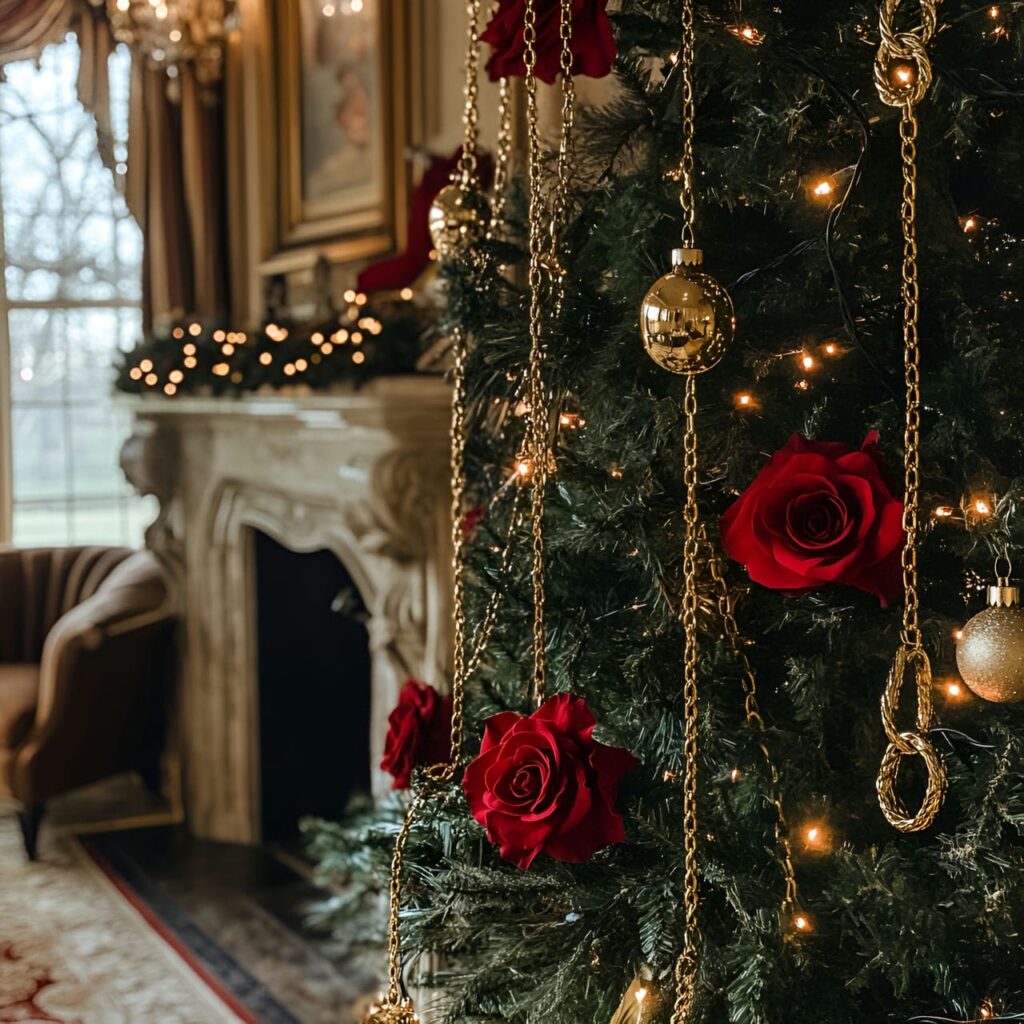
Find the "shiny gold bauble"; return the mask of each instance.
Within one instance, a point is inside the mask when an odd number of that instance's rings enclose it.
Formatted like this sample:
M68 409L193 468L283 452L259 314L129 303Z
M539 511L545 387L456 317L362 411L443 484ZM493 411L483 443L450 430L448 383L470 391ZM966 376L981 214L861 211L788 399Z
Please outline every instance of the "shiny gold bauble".
M433 245L442 260L456 258L468 251L485 237L490 224L491 210L488 199L477 190L462 183L452 183L441 190L435 198L429 212L428 225Z
M641 334L646 351L659 366L675 374L693 375L708 371L719 362L734 337L735 321L732 301L726 290L711 276L699 270L702 254L698 249L678 249L673 254L673 270L659 279L646 294L640 312Z
M396 1003L385 1000L372 1006L367 1014L363 1019L363 1024L420 1024L420 1020L410 1000L402 1000Z
M956 650L957 666L966 685L978 696L988 701L1004 703L1024 700L1024 610L1020 603L1020 588L1005 585L1002 580L998 586L988 587L989 607L972 617L963 628Z

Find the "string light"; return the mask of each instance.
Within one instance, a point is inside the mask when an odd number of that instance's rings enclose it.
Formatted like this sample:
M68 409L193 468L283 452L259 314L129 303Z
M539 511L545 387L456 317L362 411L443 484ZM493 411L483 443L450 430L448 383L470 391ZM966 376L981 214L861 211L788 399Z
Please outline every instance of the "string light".
M747 409L754 408L756 404L753 395L748 392L739 392L734 397L734 403L738 408Z
M835 186L831 178L825 178L819 180L813 184L811 190L813 195L820 199L827 199L832 196L835 190Z
M976 217L972 215L963 219L962 223L962 227L965 233L970 233L976 230L978 226L978 221Z
M289 377L294 375L296 371L294 364L290 363L284 364L283 370L284 374Z
M793 917L793 927L799 933L805 934L813 931L813 924L810 918L806 913L800 912Z
M259 361L263 366L269 365L272 361L272 354L268 352L264 352L259 355Z
M988 13L989 17L993 19L998 19L1001 14L1000 6L994 5L988 9Z
M816 368L816 363L813 357L805 352L800 355L800 364L805 371L809 371Z
M226 342L222 348L222 354L225 356L229 356L235 353L235 348L232 343Z
M808 381L806 379L802 379L797 381L793 386L798 390L804 391L808 390L810 386Z
M623 472L616 464L612 464L609 469L609 475L614 479L623 479Z
M158 376L154 373L151 372L146 375L145 379L145 383L149 386L155 386L158 381Z
M148 373L153 370L153 362L147 358L140 361L139 367L144 373Z
M932 515L936 518L941 519L949 518L953 516L955 511L951 506L945 505L940 505L935 508Z
M413 288L406 287L400 290L400 298L405 301L411 301L414 295Z
M358 364L362 364L365 360L365 354L360 351L353 351L351 358L353 363Z
M319 332L314 332L311 336L310 340L313 345L319 346L323 343L324 339L324 335Z
M143 375L142 370L138 367L133 367L129 372L130 379L137 381L142 379Z
M963 629L958 628L952 631L953 638L957 643L962 639L963 635Z
M515 467L515 473L518 478L522 480L528 480L533 476L534 468L533 460L528 456L524 455L520 455L517 459Z
M214 374L218 376L227 376L230 371L230 366L226 363L222 362L213 365L211 369Z
M917 83L917 69L913 63L906 61L899 60L893 62L889 69L888 75L890 83L895 89L909 91Z
M183 346L182 352L187 356L194 356L197 350L195 345L192 343L188 343Z
M334 345L330 342L324 342L321 347L321 352L324 356L328 356L332 353L334 349Z
M184 329L180 326L176 326L172 331L172 337L176 339L182 339L185 334Z
M198 337L202 332L202 328L201 324L197 322L193 322L188 329L190 335L194 337Z
M943 684L943 688L947 697L955 701L962 699L966 695L963 685L956 679L947 681Z
M825 343L822 347L822 351L826 356L833 357L842 354L842 348L835 342L829 342Z
M221 329L217 329L213 334L213 341L220 343L224 342L227 338L226 332Z
M765 34L753 26L748 24L743 25L729 26L728 31L737 38L750 45L759 45L765 40Z
M737 783L741 776L740 768L733 768L730 773L730 779L732 783Z
M302 358L300 358L295 361L295 366L296 370L300 372L304 372L308 368L308 364L306 360Z
M168 382L164 387L164 393L168 396L172 396L176 393L177 389L175 385Z
M183 361L184 366L188 369L194 369L197 365L197 359L193 356L186 356Z
M580 414L571 412L564 411L559 414L558 422L560 426L569 429L577 429L585 426L585 421Z
M638 1007L638 1013L637 1024L643 1024L644 1009L644 1005L648 992L647 988L641 987L635 992L635 997Z
M169 381L174 384L178 384L182 382L184 378L184 373L180 370L176 369L169 372Z

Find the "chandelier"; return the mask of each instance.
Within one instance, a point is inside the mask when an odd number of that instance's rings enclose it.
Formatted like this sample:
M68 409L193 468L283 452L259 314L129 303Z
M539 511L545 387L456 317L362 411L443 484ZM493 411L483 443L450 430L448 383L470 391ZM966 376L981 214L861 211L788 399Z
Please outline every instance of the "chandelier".
M233 24L236 0L107 0L108 15L115 38L146 57L151 66L165 70L172 81L177 78L179 65L190 62L194 65L197 80L203 87L218 83L222 76L225 37Z

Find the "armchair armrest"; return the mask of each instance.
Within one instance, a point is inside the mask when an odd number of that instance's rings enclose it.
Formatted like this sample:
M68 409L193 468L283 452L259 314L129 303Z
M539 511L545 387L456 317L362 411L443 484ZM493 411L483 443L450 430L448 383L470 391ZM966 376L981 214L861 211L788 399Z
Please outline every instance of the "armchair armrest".
M152 555L142 553L120 565L94 595L67 612L50 631L43 649L36 716L33 728L17 753L11 780L17 796L27 803L39 803L59 792L92 782L109 774L139 766L145 744L152 738L154 717L162 715L173 632L166 588Z

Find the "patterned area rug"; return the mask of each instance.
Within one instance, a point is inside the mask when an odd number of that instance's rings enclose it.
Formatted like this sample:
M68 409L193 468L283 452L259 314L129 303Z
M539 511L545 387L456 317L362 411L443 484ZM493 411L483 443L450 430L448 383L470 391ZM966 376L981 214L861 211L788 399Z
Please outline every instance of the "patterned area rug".
M259 1024L258 1020L201 972L188 956L162 935L73 839L53 839L45 846L43 862L31 865L25 861L15 818L5 814L0 817L0 1024Z

